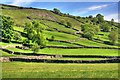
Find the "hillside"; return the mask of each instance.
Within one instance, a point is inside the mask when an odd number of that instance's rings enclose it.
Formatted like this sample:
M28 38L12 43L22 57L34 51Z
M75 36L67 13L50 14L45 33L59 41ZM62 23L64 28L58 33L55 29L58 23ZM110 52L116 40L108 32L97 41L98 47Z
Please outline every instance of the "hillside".
M78 40L80 37L82 32L81 29L81 25L84 24L93 24L95 23L91 21L91 18L87 18L74 16L70 15L66 15L62 13L61 14L57 14L52 11L40 9L33 8L29 8L19 7L7 5L2 5L2 13L3 15L8 16L12 18L15 24L15 27L13 27L17 30L19 30L23 29L25 23L35 20L39 20L42 26L43 24L46 28L45 33L48 38L52 36L52 35L55 36L55 39L59 40L77 40L77 42L76 41L75 43L79 43L82 45L91 46L111 46L107 44L104 43L108 41L109 42L108 38L109 32L100 32L96 35L95 35L93 40L92 41L90 40L85 39L87 38L82 38L79 40ZM70 29L69 27L68 25L67 27L67 22L71 23L72 27ZM56 44L56 42L49 42L51 43L47 43L50 44ZM100 40L97 40L98 36ZM114 24L115 26L117 25L115 24ZM65 43L60 43L63 44ZM97 25L99 25L98 23ZM74 44L74 42L74 41L73 42Z
M118 34L119 28L118 23L114 22L114 20L108 21L104 20L104 15L99 14L99 12L94 18L91 14L89 17L84 17L71 15L68 13L62 13L59 9L55 8L52 10L39 9L30 7L24 7L1 4L2 13L0 16L2 21L1 30L2 34L0 37L1 40L0 45L0 53L2 53L1 57L0 58L0 62L3 62L3 78L69 78L105 78L117 78L118 70L118 63L120 63L120 57L118 53L120 49L119 46L119 38L120 34Z

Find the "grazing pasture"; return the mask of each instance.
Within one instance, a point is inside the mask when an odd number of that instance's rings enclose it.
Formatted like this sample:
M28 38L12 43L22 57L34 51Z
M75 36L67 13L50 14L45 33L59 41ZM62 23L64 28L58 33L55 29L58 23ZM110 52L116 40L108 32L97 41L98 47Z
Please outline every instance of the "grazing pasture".
M63 64L47 63L34 63L18 62L13 62L9 63L5 63L1 64L3 65L3 78L118 78L118 66L117 62L116 64L88 64Z

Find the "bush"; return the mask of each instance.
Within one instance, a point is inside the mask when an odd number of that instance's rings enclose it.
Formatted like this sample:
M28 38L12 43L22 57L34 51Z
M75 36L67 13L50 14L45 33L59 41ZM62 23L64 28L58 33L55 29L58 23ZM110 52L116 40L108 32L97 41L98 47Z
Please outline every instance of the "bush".
M90 40L92 40L94 35L94 32L92 31L87 31L89 32L85 32L83 35L84 37Z
M69 22L67 22L67 25L70 29L72 26L73 25Z
M16 32L14 34L14 40L19 41L21 41L22 40L21 35L20 33Z
M24 39L23 42L23 44L29 44L31 42L27 39Z
M55 8L53 10L54 13L59 14L61 13L59 9Z
M109 37L110 40L112 44L115 44L118 39L118 33L114 31L111 31L108 37Z
M83 37L90 39L92 39L94 35L98 33L100 30L99 26L87 24L81 26L81 30L83 31Z
M103 23L101 26L101 30L105 32L109 32L111 29L109 24L107 23Z
M51 36L51 37L52 42L55 38L54 36Z
M38 52L40 48L41 47L37 44L36 44L34 45L33 45L31 49L33 52L34 53Z

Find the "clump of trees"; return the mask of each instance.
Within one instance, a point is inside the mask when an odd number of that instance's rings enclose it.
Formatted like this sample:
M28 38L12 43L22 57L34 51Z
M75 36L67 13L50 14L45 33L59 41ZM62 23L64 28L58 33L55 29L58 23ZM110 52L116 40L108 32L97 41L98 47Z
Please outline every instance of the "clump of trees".
M112 29L111 28L110 26L107 22L103 22L105 23L102 23L100 27L101 27L101 31L108 32Z
M13 34L13 28L14 24L12 19L9 17L4 16L0 16L2 20L1 29L2 33L2 37L6 39L10 42L14 35Z
M61 14L60 10L56 8L55 9L54 7L53 12L57 14Z
M7 16L0 15L1 21L2 22L0 26L1 27L2 37L3 38L7 40L9 41L7 42L11 42L12 38L13 39L16 41L21 41L22 40L21 35L20 33L14 31L13 26L14 28L14 23L12 19L13 18L11 18Z
M83 37L87 38L88 39L92 40L94 35L98 33L100 30L99 26L87 24L81 26L81 31L83 31Z
M39 50L35 50L40 48L41 47L45 47L46 45L46 37L44 36L44 32L43 34L45 28L43 27L45 26L41 26L39 21L32 21L34 22L29 22L25 24L25 26L24 30L27 34L28 35L28 39L31 40L34 45L32 48L32 50L36 52L37 51ZM39 45L39 48L38 47ZM34 47L34 48L33 49L33 47Z

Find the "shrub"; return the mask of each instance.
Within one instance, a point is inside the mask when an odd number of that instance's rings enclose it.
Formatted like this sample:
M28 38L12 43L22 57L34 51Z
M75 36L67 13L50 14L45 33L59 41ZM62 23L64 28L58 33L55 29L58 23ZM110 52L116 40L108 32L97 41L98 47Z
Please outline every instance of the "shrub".
M109 32L110 30L111 29L109 24L107 23L102 23L101 28L101 30L105 32Z
M84 37L90 40L92 40L94 35L94 32L92 31L87 31L89 32L85 32L83 35Z
M21 35L20 33L16 32L14 34L14 40L19 41L21 41L22 40Z
M108 37L109 37L110 40L112 44L115 44L118 39L118 33L115 31L111 31Z
M51 37L52 42L55 38L54 36L51 36Z
M72 26L73 25L69 22L67 22L67 25L70 29Z
M83 31L83 37L87 38L88 39L92 39L94 35L98 33L100 30L99 26L87 24L81 26L81 30Z
M38 52L40 48L41 47L37 44L36 44L34 45L33 45L31 49L33 52L34 53Z

